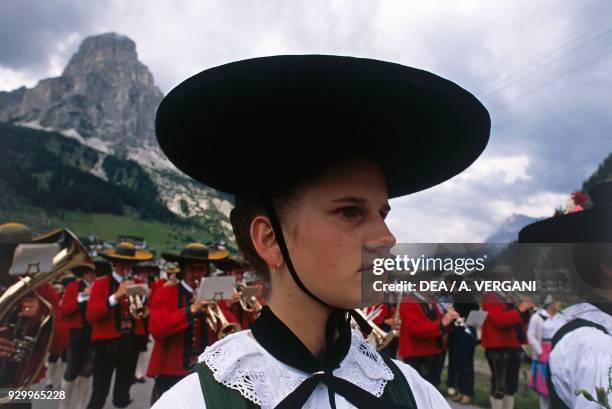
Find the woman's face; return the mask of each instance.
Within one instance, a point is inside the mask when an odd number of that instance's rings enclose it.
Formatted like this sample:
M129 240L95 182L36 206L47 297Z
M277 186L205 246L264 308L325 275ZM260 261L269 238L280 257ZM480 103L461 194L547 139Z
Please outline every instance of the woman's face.
M355 308L361 303L361 279L363 274L372 274L362 264L363 249L367 248L377 253L383 253L395 244L395 238L388 229L385 220L390 209L384 176L378 165L371 161L363 159L352 159L334 165L316 179L298 190L297 194L298 200L289 209L283 218L283 227L290 256L297 273L304 284L310 291L325 302L339 308Z

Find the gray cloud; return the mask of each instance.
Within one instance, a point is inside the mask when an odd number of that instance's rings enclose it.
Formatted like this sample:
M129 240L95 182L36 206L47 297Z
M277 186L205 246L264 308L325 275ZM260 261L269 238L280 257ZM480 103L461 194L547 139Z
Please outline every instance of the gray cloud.
M127 35L137 43L140 58L150 68L164 93L189 75L225 62L262 55L288 53L332 53L384 59L431 70L462 85L479 97L491 111L493 122L491 142L470 178L457 178L437 188L395 201L390 222L404 242L428 235L428 241L482 239L515 209L545 216L588 176L612 149L612 114L608 96L612 85L612 3L596 0L581 2L550 0L535 2L527 0L448 2L304 1L182 1L170 2L143 0L109 2L97 7L96 2L11 0L3 3L4 12L0 17L0 65L37 78L49 77L51 57L65 64L84 36L110 30ZM526 176L504 180L512 170L492 166L505 161L525 167Z

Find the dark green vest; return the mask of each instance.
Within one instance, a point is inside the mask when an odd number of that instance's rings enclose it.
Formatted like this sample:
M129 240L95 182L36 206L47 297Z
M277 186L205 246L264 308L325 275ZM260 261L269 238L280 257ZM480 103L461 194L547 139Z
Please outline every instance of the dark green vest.
M584 327L591 327L602 331L607 334L609 334L604 327L596 323L578 318L567 323L558 330L553 337L551 342L552 346L551 352L561 339L566 335L574 330ZM550 400L550 409L570 409L560 398L556 391L552 382L552 378L550 366L551 365L547 364L547 374L546 378Z
M196 365L193 369L198 373L206 408L215 409L252 409L259 408L259 406L243 397L238 391L228 388L215 380L211 370L203 362ZM392 402L403 405L407 409L418 409L410 387L401 371L391 359L383 357L384 361L394 374L394 379L387 383L383 394L380 409L384 408L384 402Z

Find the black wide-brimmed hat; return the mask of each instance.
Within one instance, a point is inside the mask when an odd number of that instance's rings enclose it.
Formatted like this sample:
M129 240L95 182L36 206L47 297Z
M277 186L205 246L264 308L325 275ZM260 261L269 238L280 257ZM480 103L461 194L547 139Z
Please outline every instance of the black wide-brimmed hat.
M587 192L593 204L590 208L569 214L557 216L528 225L519 232L519 243L612 243L612 181L607 181L594 186Z
M189 244L183 248L179 254L168 252L162 252L162 256L166 261L184 263L205 263L223 260L229 256L229 252L226 250L215 250L211 251L205 244L199 242L195 242Z
M136 248L133 243L125 241L119 243L113 248L107 250L100 255L112 262L122 262L135 263L147 261L153 259L154 255L150 251Z
M324 55L285 55L242 60L206 70L182 82L164 98L157 111L156 132L159 144L172 163L188 175L220 191L235 193L258 187L270 187L282 182L295 180L295 174L308 165L326 159L332 160L351 155L367 156L379 163L385 174L390 198L404 195L439 184L465 170L481 153L489 140L490 118L486 109L473 95L454 83L425 71L393 63L369 59ZM216 152L202 160L204 152Z

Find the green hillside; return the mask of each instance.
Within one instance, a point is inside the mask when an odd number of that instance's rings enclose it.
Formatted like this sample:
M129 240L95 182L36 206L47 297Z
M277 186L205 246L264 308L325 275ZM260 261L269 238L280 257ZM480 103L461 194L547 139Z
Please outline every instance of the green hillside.
M143 236L153 249L179 249L188 241L228 240L220 223L229 220L220 212L212 210L198 218L182 218L169 211L161 199L156 186L144 169L136 162L104 154L57 133L40 131L8 124L0 123L0 143L4 154L0 166L0 222L11 220L25 223L39 233L60 227L68 227L80 236L94 234L105 240L113 240L120 234ZM94 175L89 171L97 166L101 167L106 179Z

